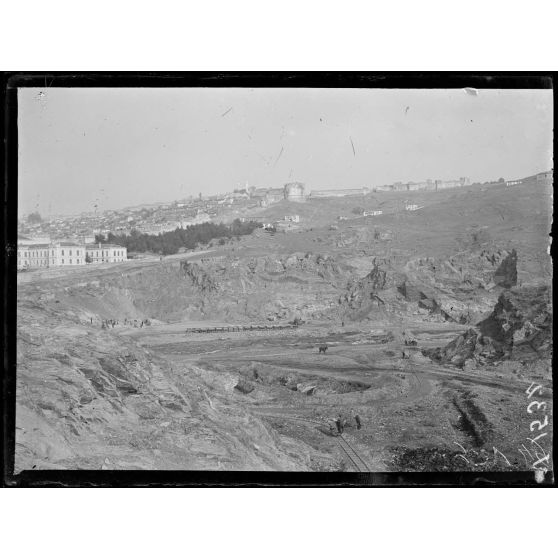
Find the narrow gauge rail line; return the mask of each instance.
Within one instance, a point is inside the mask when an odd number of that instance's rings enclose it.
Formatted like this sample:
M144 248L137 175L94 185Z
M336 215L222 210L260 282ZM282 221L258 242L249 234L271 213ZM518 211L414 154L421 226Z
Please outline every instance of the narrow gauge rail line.
M354 448L342 434L336 437L336 441L353 465L357 472L370 472L369 466ZM325 426L322 422L310 419L293 416L268 413L255 413L265 416L290 420L309 423L321 426Z
M358 472L371 472L367 464L360 456L357 452L341 433L337 438L338 443L342 449L349 458Z
M295 329L299 326L291 324L285 325L258 325L242 326L238 325L232 326L210 327L200 328L186 328L178 332L173 332L177 334L190 333L219 333L224 332L247 331L267 331L287 329Z

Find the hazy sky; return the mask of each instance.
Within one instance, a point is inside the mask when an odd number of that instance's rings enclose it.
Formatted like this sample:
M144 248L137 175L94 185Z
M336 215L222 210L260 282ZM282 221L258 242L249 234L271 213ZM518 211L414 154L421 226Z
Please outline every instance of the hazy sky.
M21 88L19 92L19 215L38 209L43 215L92 211L96 202L100 210L160 201L170 201L192 195L226 192L244 184L277 187L294 180L305 182L308 189L369 187L400 181L469 177L474 181L521 177L552 168L552 90L480 90L476 96L461 90L273 89L202 88L181 89Z

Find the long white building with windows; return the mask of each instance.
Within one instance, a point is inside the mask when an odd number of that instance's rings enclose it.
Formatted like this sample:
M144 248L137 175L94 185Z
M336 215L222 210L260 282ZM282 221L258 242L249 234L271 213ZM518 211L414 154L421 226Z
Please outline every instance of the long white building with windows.
M101 244L87 245L71 241L50 243L42 242L33 243L26 241L18 244L17 255L17 269L37 269L62 266L69 266L84 265L88 263L100 263L104 262L111 263L126 261L127 257L127 248L111 244Z
M126 261L127 257L127 248L113 244L103 244L99 243L97 244L90 244L86 245L86 252L87 258L90 263L114 263Z

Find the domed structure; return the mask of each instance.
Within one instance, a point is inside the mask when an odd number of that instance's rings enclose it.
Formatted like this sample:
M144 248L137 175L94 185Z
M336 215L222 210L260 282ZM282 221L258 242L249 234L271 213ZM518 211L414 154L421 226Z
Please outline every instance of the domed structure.
M298 202L303 202L306 200L305 191L305 184L298 182L293 182L284 185L284 199L289 201Z

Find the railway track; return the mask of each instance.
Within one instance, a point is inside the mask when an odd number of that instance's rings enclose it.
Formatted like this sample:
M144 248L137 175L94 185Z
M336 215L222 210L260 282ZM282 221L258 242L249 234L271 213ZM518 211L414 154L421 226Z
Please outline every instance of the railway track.
M360 456L357 452L342 434L341 434L336 438L339 445L343 451L347 456L353 465L357 472L371 472L367 464Z
M341 434L336 437L336 441L350 461L357 472L371 472L369 466L354 448L342 434ZM254 413L265 416L290 420L297 422L304 422L324 427L322 422L310 419L281 414L259 413Z
M228 332L251 331L268 331L288 329L295 329L299 326L291 324L286 324L284 325L238 325L217 327L199 328L186 328L179 332L175 332L176 334L189 333L217 333Z

